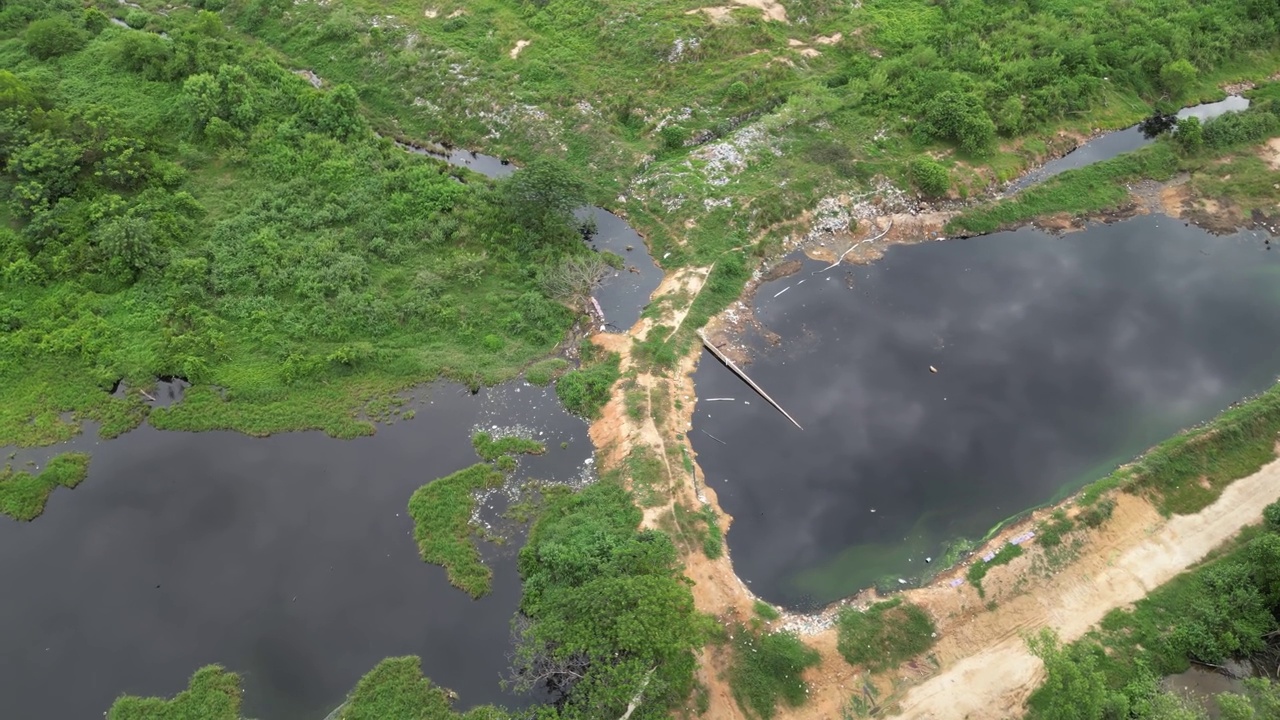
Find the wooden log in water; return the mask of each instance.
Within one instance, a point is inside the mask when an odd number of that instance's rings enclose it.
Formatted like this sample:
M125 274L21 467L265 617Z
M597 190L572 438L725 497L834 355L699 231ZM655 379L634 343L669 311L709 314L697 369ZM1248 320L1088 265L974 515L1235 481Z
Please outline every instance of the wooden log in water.
M802 426L761 388L716 347L711 342L705 335L701 329L696 332L704 345L708 349L722 362L745 382L763 398L773 406L798 428L803 430Z

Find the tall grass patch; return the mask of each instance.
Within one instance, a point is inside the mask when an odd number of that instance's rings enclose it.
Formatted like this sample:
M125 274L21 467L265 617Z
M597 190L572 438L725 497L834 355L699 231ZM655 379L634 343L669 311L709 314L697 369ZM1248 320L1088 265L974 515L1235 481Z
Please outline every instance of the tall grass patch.
M732 659L729 671L729 683L735 699L744 712L750 717L768 720L774 716L779 702L793 708L803 705L807 698L807 686L802 677L804 670L821 662L817 651L807 646L794 633L782 632L758 634L739 625L733 632Z
M935 642L936 627L927 612L922 607L894 598L873 605L863 612L849 607L841 610L837 619L838 650L849 664L862 666L873 672L895 667L905 661L927 651Z

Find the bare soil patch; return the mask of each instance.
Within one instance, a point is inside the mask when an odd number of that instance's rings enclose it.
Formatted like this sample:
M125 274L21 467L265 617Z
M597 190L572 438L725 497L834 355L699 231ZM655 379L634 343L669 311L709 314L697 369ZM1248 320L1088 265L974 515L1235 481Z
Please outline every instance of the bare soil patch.
M1259 157L1270 166L1274 170L1280 171L1280 138L1272 138L1265 143L1259 150Z
M523 50L523 49L531 44L531 41L522 39L517 41L515 45L509 53L511 59L516 59Z

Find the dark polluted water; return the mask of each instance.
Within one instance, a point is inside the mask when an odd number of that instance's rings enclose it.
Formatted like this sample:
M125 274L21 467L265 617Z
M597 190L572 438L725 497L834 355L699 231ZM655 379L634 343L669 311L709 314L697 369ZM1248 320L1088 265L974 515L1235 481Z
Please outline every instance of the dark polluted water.
M164 432L145 426L112 441L80 440L55 449L85 449L92 453L89 476L76 490L55 490L43 516L28 524L0 517L0 638L0 718L100 718L120 693L170 696L184 689L192 671L214 662L244 675L246 716L274 720L318 720L341 703L360 677L387 656L417 654L431 680L460 694L459 709L493 701L515 707L531 700L504 695L498 683L509 665L510 621L521 596L514 555L523 539L515 535L508 546L483 546L494 573L493 593L477 602L448 584L444 570L420 561L406 509L410 495L422 484L478 462L469 440L473 429L521 429L548 445L545 456L521 458L517 476L569 481L589 475L592 449L584 422L566 414L551 390L515 382L475 394L441 382L412 391L415 419L379 427L375 436L345 441L314 432L288 433L261 439L228 432Z
M1057 238L1029 228L970 239L892 247L871 266L843 266L815 275L825 264L807 260L798 274L763 285L755 296L755 313L764 326L782 336L776 347L749 336L757 354L745 371L805 427L799 431L705 351L695 378L699 398L691 437L705 475L734 521L728 540L737 572L764 598L797 608L813 608L879 582L918 577L950 538L979 538L1001 520L1103 476L1117 465L1187 426L1209 419L1233 402L1271 386L1280 370L1280 253L1265 251L1262 234L1217 237L1165 217L1150 215Z

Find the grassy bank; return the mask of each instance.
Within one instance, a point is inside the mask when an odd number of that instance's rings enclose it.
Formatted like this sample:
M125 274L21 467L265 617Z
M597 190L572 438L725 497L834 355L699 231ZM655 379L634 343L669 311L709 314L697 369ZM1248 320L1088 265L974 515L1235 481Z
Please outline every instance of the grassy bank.
M15 471L7 465L0 473L0 513L21 521L31 521L43 513L48 498L57 487L76 488L88 475L89 455L85 453L64 453L52 458L43 470L35 474L25 471Z
M1032 639L1032 646L1045 662L1048 678L1029 700L1029 717L1035 720L1099 720L1112 717L1155 718L1175 717L1157 712L1171 701L1159 697L1158 677L1187 670L1192 660L1217 666L1229 658L1242 658L1266 651L1271 635L1280 625L1280 574L1280 504L1267 507L1264 527L1249 529L1215 558L1156 589L1129 609L1118 609L1105 616L1100 626L1078 641L1062 647L1049 634ZM1280 687L1264 681L1251 687L1246 695L1218 700L1221 707L1235 707L1229 718L1271 717L1280 706ZM1176 717L1192 719L1206 717L1192 709Z
M1226 411L1210 422L1187 431L1156 446L1131 463L1083 489L1077 497L1077 503L1087 507L1095 506L1107 491L1117 488L1149 496L1164 514L1187 514L1197 512L1213 502L1230 482L1253 473L1276 457L1276 438L1280 430L1280 384Z
M1233 157L1231 153L1280 135L1280 103L1271 99L1266 91L1247 111L1224 115L1204 123L1184 121L1179 128L1150 146L1121 156L1066 172L1008 198L966 210L947 224L948 232L979 234L1016 226L1043 217L1064 213L1076 217L1121 209L1131 203L1127 184L1141 180L1167 180L1180 172L1192 173L1192 186L1201 196L1239 198L1245 211L1274 204L1273 177L1261 160L1252 156ZM1226 157L1230 167L1218 161Z

